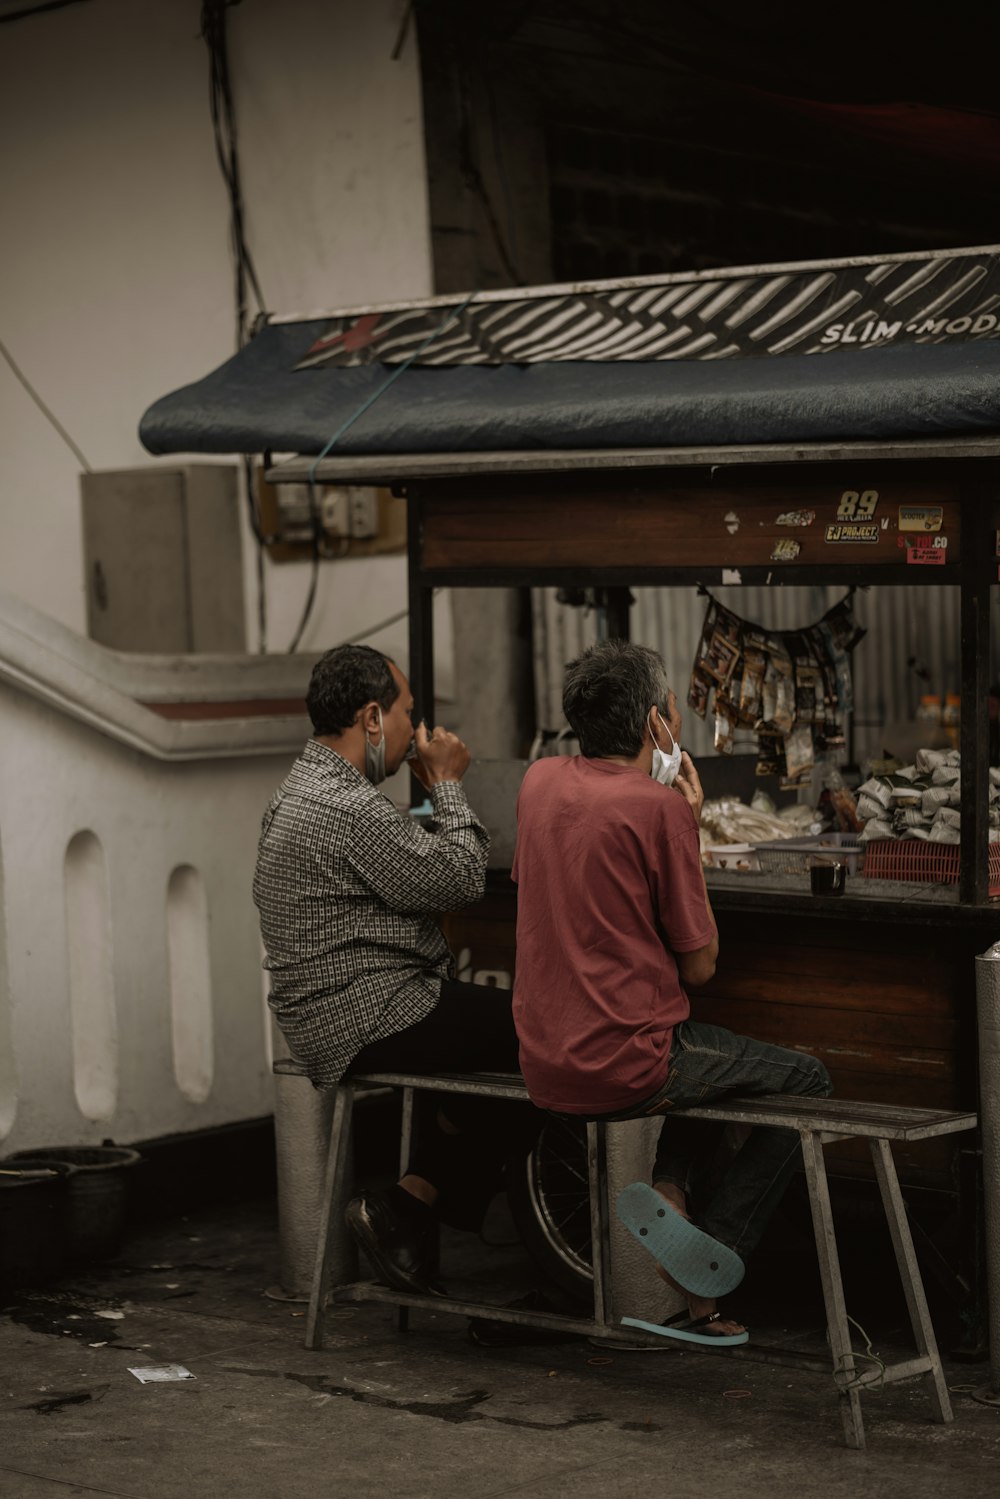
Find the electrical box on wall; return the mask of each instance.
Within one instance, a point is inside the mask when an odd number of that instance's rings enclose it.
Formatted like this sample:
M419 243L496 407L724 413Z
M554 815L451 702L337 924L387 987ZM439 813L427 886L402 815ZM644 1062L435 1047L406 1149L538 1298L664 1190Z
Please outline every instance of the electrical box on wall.
M92 639L114 650L155 653L240 653L246 649L243 582L237 470L229 465L197 464L174 468L160 467L88 473L81 476L83 535L88 631Z
M317 547L322 558L366 556L406 550L406 503L386 489L368 486L267 482L258 470L257 495L260 523L269 557L276 562L310 559Z

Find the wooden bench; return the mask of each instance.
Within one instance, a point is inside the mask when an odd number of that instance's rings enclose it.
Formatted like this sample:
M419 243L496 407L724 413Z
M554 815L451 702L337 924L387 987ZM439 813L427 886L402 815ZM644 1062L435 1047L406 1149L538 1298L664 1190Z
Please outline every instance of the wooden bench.
M673 1112L687 1117L749 1125L778 1125L799 1131L828 1327L831 1361L788 1350L744 1347L703 1351L715 1355L831 1372L838 1387L846 1444L859 1450L865 1443L860 1397L864 1388L914 1378L924 1378L935 1418L946 1423L954 1419L891 1151L891 1141L914 1141L974 1128L976 1115L842 1100L769 1095L747 1098L737 1097ZM874 1369L853 1351L822 1146L851 1136L868 1140L915 1340L916 1356ZM414 1075L399 1073L368 1073L343 1080L336 1092L306 1331L306 1347L323 1348L325 1306L330 1295L329 1250L349 1194L349 1136L356 1090L389 1087L403 1091L400 1174L406 1171L410 1150L414 1092L420 1089L526 1102L528 1095L519 1074ZM366 1280L332 1287L336 1301L380 1301L397 1307L403 1330L411 1307L586 1335L613 1344L643 1342L643 1335L621 1329L613 1313L610 1278L610 1208L607 1189L606 1124L586 1124L593 1267L593 1316L571 1316L402 1292ZM306 1076L305 1068L290 1058L275 1063L275 1072ZM652 1334L645 1340L651 1346L663 1346Z

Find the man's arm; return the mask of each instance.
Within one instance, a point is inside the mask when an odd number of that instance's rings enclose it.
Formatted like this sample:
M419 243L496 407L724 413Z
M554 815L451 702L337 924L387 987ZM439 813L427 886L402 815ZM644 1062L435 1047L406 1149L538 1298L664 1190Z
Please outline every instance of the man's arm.
M417 762L408 762L431 796L438 831L431 833L386 806L382 812L357 825L347 848L347 859L360 878L392 909L410 912L451 911L482 898L490 837L469 805L460 781L471 757L458 737L439 727L430 735L423 724L416 731Z
M719 951L718 931L707 890L699 853L694 864L694 850L687 851L687 869L678 871L680 878L685 878L694 885L704 904L705 920L703 924L696 916L693 924L710 935L708 941L692 949L685 949L686 938L682 935L677 936L678 947L673 947L679 974L685 987L697 987L708 982L715 972ZM701 810L704 802L704 793L697 771L689 754L685 750L681 757L681 764L674 785L691 809L696 826L700 823ZM660 913L669 938L671 922L666 919L666 913Z
M719 951L719 942L717 928L706 887L705 892L705 906L714 934L710 942L706 946L690 951L675 954L679 974L685 987L698 987L708 982L715 974ZM705 878L702 873L702 884Z

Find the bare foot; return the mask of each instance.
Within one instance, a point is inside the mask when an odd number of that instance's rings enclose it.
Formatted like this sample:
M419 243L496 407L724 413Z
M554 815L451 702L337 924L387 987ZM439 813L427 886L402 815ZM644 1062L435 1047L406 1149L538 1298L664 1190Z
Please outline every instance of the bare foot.
M685 1298L691 1320L714 1314L718 1308L715 1299L694 1296L678 1283L663 1267L657 1264L656 1270L661 1279ZM655 1189L673 1209L685 1218L689 1218L685 1195L674 1183L654 1183ZM746 1330L737 1322L721 1317L718 1321L708 1324L703 1330L707 1336L731 1336Z

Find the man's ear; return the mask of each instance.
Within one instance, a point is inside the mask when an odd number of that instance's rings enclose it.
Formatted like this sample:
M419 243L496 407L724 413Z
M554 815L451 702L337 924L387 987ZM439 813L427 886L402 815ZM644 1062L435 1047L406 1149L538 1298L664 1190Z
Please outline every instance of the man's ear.
M378 705L374 700L362 708L361 720L366 734L378 732L379 728Z

